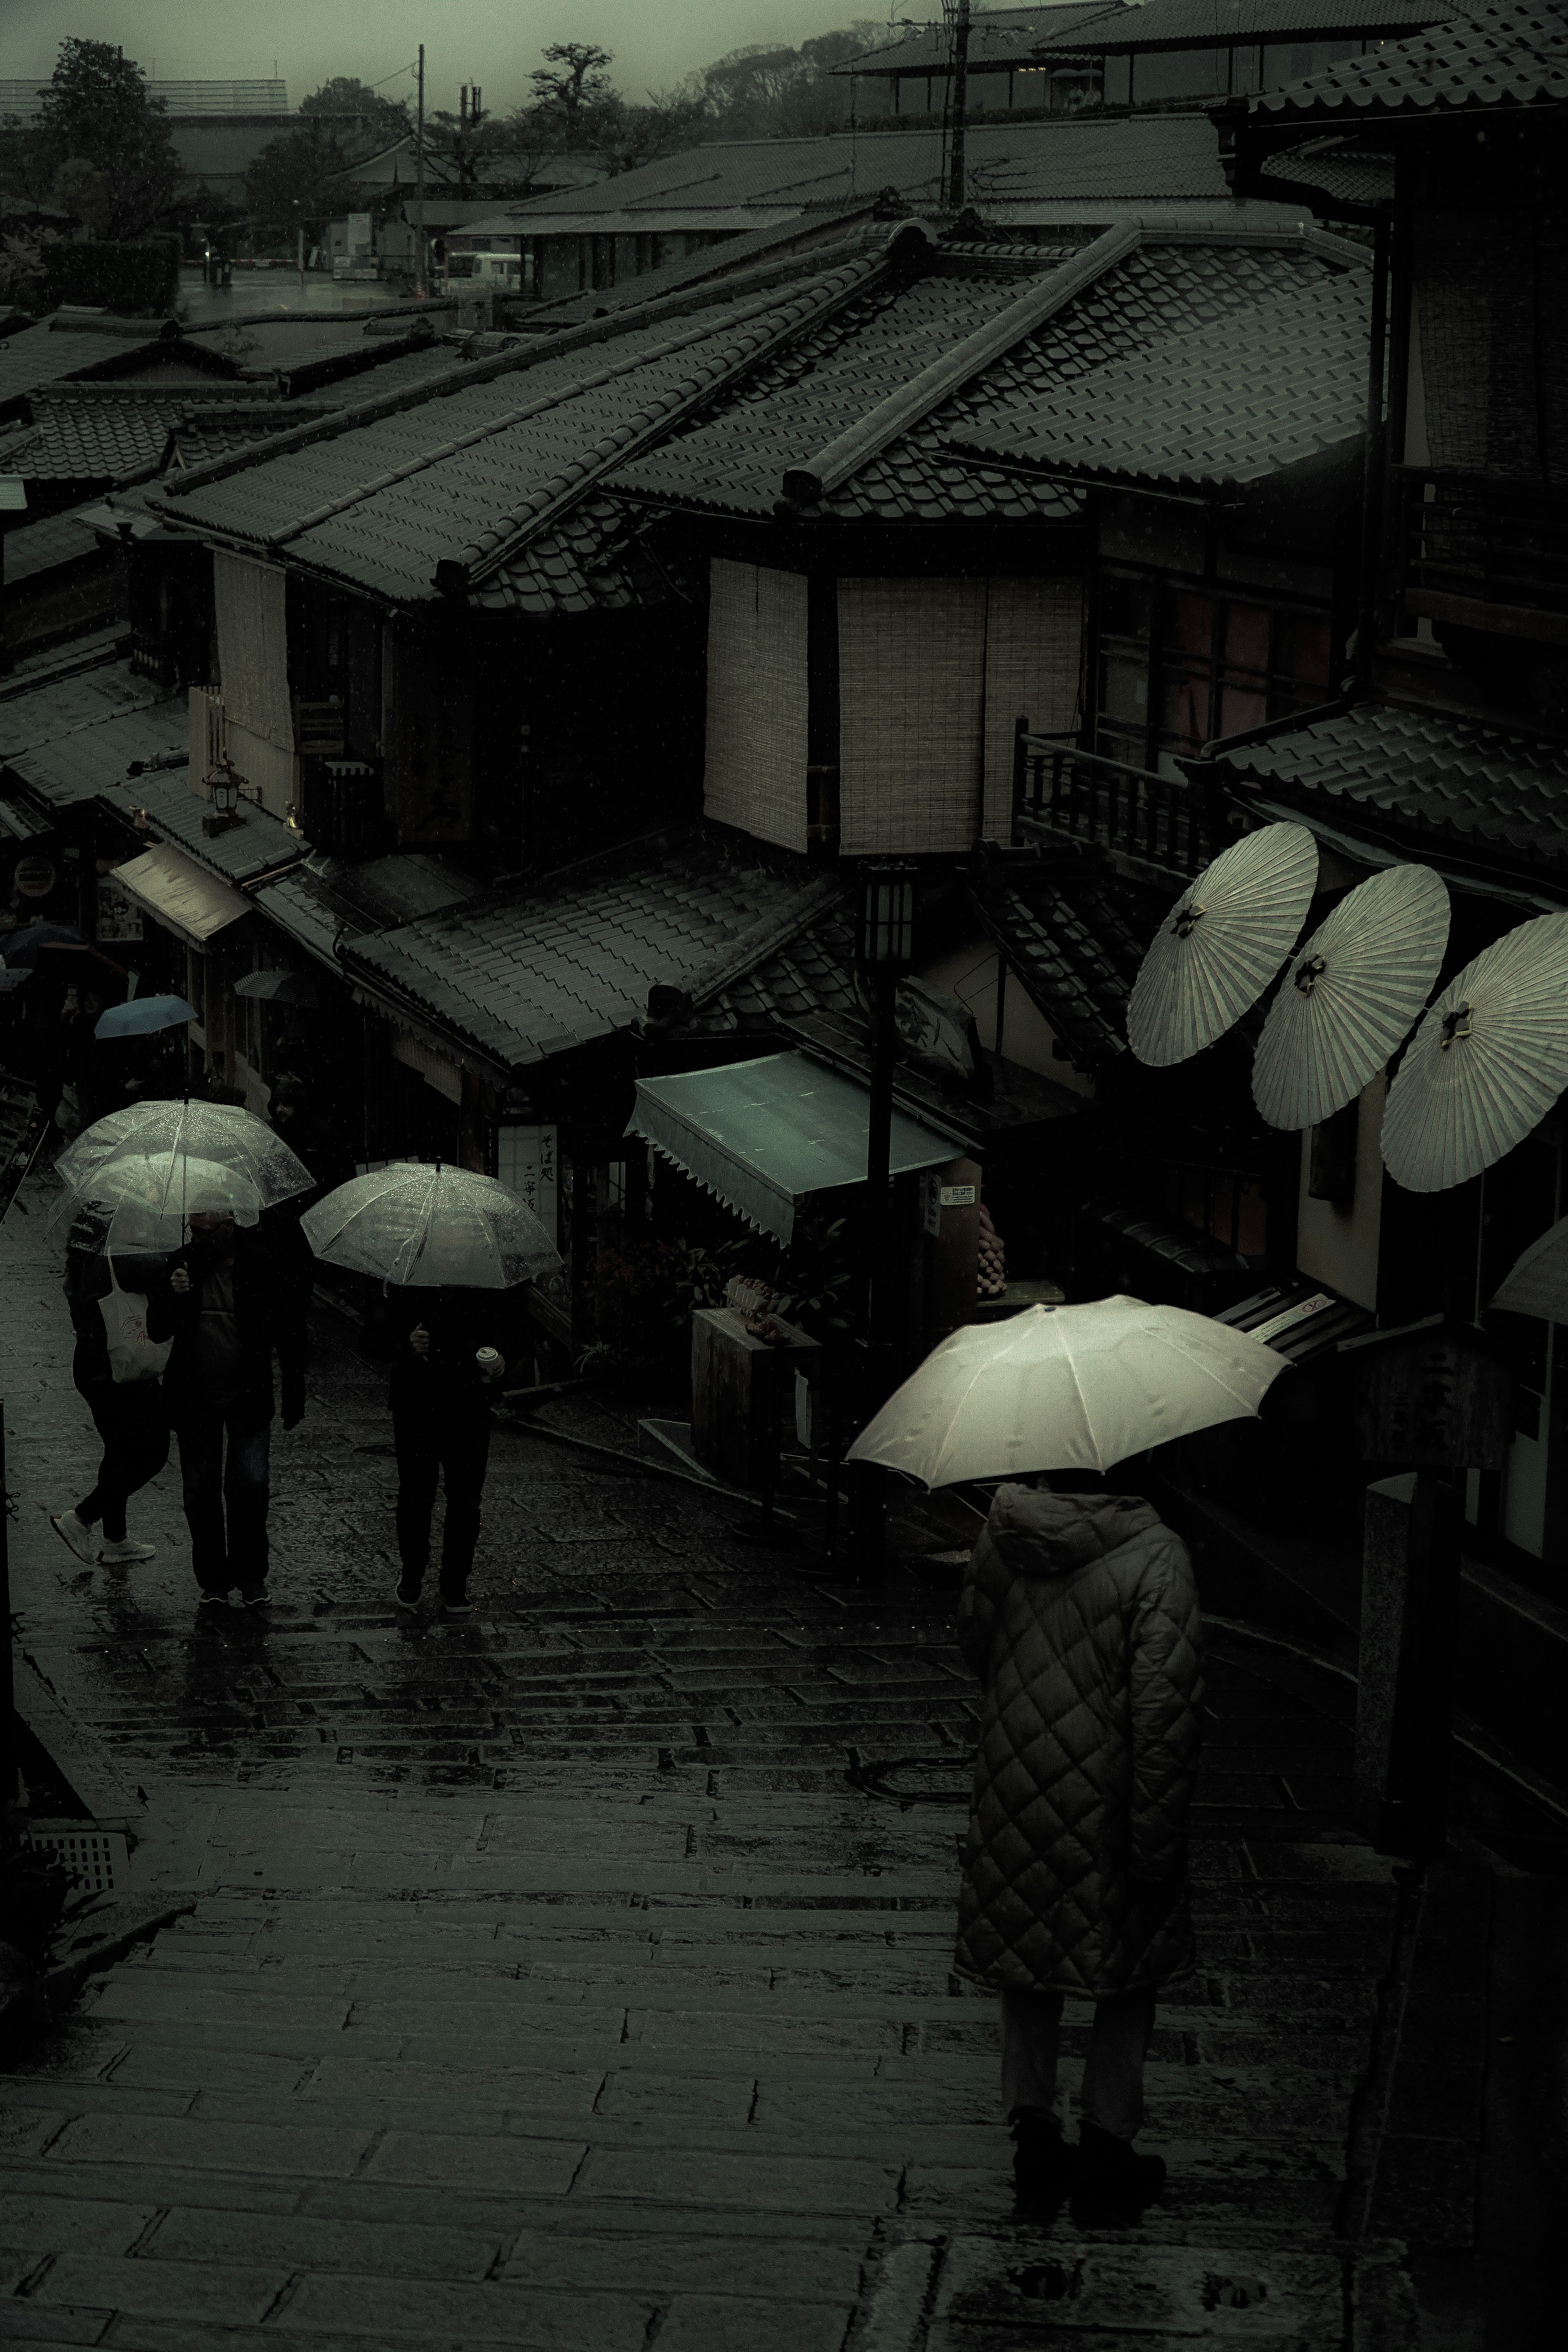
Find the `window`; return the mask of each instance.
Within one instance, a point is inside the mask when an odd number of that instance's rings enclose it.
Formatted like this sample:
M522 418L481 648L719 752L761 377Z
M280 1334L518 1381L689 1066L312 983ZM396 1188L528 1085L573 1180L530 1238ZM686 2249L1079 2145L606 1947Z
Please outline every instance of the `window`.
M1173 773L1176 758L1194 754L1205 741L1247 730L1327 699L1331 690L1331 632L1326 612L1260 604L1254 593L1229 595L1221 583L1211 590L1130 566L1105 564L1100 572L1097 750L1130 764Z

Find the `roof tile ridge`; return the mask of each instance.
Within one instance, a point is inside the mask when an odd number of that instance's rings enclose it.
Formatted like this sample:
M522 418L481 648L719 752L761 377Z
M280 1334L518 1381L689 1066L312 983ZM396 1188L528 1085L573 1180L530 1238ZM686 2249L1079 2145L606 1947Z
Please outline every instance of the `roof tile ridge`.
M730 323L739 329L757 315L787 310L778 326L711 371L701 383L686 385L654 415L619 434L603 436L552 498L537 499L498 524L494 544L470 561L470 583L482 584L515 555L520 537L544 526L601 479L611 467L627 463L694 408L760 365L805 327L819 325L887 274L890 267L890 247L825 275L812 289L821 299L763 297Z
M1108 229L1072 261L1058 268L985 324L871 409L804 465L786 469L781 486L784 503L795 508L817 503L988 363L1034 331L1110 268L1137 251L1144 231L1134 223Z
M773 956L786 949L821 917L848 900L847 887L837 874L821 874L798 885L796 901L787 914L765 917L750 926L732 943L727 953L706 972L696 977L688 992L694 1011L700 1010Z
M483 361L461 362L420 383L367 395L364 402L337 407L260 444L226 453L185 472L179 481L169 480L165 497L185 497L233 475L408 411L442 396L515 373L521 374L546 361L596 346L652 324L647 316L621 315L541 339L541 348L509 352Z

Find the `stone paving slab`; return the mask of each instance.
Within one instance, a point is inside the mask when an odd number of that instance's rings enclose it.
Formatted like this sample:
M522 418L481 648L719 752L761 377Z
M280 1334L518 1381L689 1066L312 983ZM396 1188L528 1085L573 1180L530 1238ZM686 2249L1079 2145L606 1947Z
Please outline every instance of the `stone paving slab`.
M732 1506L505 1431L496 1436L470 1623L403 1622L391 1601L391 1471L381 1373L336 1317L320 1315L307 1422L274 1444L277 1601L267 1618L196 1623L173 1471L132 1504L156 1557L132 1574L82 1570L47 1529L47 1515L89 1483L93 1459L42 1220L7 1221L16 1349L5 1403L20 1507L12 1559L28 1676L68 1758L130 1822L135 1894L194 1893L195 1913L91 1985L50 2042L0 2081L0 2193L17 2218L0 2340L99 2343L154 2352L449 2352L482 2343L710 2352L1019 2352L1026 2342L1152 2347L1203 2338L1313 2352L1343 2339L1337 2227L1351 2101L1365 2066L1393 1914L1391 1871L1344 1826L1348 1723L1340 1683L1277 1674L1267 1646L1217 1636L1194 1853L1201 1965L1163 2000L1149 2078L1149 2142L1172 2166L1169 2194L1125 2232L1010 2228L1009 2147L995 2105L995 2008L950 1971L950 1937L976 1696L953 1644L951 1582L902 1581L879 1597L826 1585L802 1557L749 1553L731 1538ZM854 1757L889 1767L913 1758L921 1802L880 1796L849 1778ZM629 1450L629 1423L581 1398L555 1417ZM1088 2020L1069 2007L1064 2037L1069 2101ZM1210 2283L1258 2273L1264 2298L1228 2302Z

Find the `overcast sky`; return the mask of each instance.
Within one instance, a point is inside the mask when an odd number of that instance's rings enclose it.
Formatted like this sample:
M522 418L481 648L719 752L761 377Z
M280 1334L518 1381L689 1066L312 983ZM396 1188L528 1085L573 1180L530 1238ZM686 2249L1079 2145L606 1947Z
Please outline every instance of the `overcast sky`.
M399 73L426 42L428 105L455 109L460 83L479 80L488 105L506 109L527 96L527 78L545 43L559 40L594 41L616 52L615 79L629 98L665 86L741 45L792 44L860 18L887 16L884 0L376 0L374 6L345 5L345 0L268 0L266 5L242 5L242 0L0 0L0 78L48 75L60 39L71 35L121 43L150 76L174 79L281 75L292 105L333 74L353 74L370 83ZM940 16L940 0L899 0L897 14L925 21ZM412 77L406 74L385 84L391 96L412 89Z

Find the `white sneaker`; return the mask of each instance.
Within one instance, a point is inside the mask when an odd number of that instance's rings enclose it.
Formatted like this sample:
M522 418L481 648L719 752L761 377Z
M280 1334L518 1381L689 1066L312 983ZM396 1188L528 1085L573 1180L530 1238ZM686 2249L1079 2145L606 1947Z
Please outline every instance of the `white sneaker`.
M79 1559L89 1565L96 1564L99 1557L100 1542L95 1529L83 1522L78 1517L73 1508L50 1517L50 1524Z
M155 1556L155 1547L128 1539L104 1541L99 1549L98 1558L100 1564L124 1564L150 1559Z

